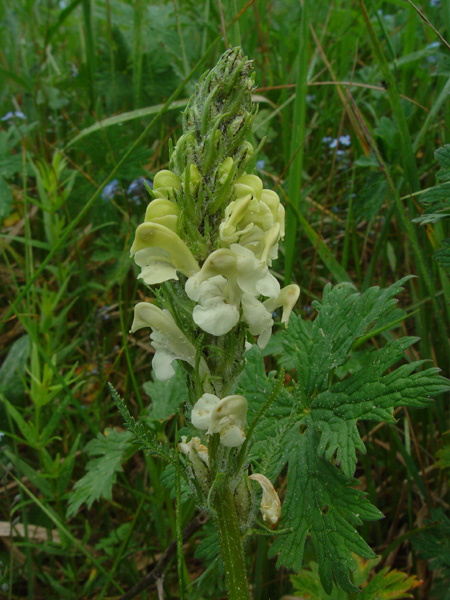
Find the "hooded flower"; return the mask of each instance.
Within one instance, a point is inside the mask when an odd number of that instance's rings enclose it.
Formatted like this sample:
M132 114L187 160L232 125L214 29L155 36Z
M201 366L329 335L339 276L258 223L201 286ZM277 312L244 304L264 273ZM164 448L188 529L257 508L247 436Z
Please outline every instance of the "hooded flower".
M152 332L150 336L155 352L152 363L157 379L164 380L171 378L175 373L172 365L173 361L178 359L185 361L193 367L195 367L196 357L196 351L194 346L177 326L171 314L166 310L162 310L150 303L143 302L136 304L131 333L145 327L152 327ZM208 368L203 358L200 362L200 375L203 376L208 373Z
M227 447L236 447L242 444L245 439L245 434L244 430L246 422L246 416L248 404L245 397L238 395L227 396L221 400L213 394L205 393L195 404L192 411L191 418L193 425L201 430L206 430L207 434L219 433L221 443Z
M253 251L256 257L268 262L269 267L272 260L277 257L279 239L284 236L285 212L278 196L273 190L263 189L262 181L257 176L245 174L234 183L234 200L226 207L224 219L219 228L221 240L227 245L237 243ZM270 247L267 246L270 239ZM269 230L271 234L267 237Z
M281 513L281 503L277 493L272 484L263 474L254 474L249 476L249 479L257 481L261 487L263 491L262 499L260 509L264 523L273 530L276 527L280 519Z
M177 272L178 271L189 277L196 273L200 269L198 264L188 247L175 232L166 226L155 222L146 222L138 226L134 242L130 252L131 256L135 255L135 263L142 268L139 276L149 285L157 284L172 279L178 279Z

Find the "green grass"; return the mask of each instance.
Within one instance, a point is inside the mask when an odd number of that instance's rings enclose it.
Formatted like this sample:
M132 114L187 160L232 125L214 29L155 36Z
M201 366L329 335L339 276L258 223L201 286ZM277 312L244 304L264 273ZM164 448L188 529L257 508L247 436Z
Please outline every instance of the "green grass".
M132 182L168 167L168 140L180 136L180 112L202 72L212 66L225 47L221 32L240 10L240 17L226 30L229 45L240 40L246 54L255 61L258 107L253 144L267 137L254 169L268 187L276 188L289 213L288 232L273 272L303 288L297 310L308 318L312 299L320 297L325 283L350 280L362 290L372 285L386 286L410 273L417 275L400 299L409 316L400 324L405 333L422 337L419 358L432 360L449 376L450 282L432 256L449 232L447 222L419 226L411 220L422 212L419 191L433 186L438 168L433 151L450 141L449 50L437 35L450 39L450 1L441 0L441 8L424 1L418 6L433 26L425 23L410 4L401 1L303 2L256 0L251 3L182 0L150 3L113 0L45 3L3 0L0 34L0 117L10 112L17 115L0 121L0 250L1 254L0 401L0 466L2 470L0 521L24 524L26 537L14 536L0 541L0 560L7 569L5 598L110 598L134 586L157 561L173 538L178 540L197 509L189 502L175 502L161 480L163 465L142 453L130 455L111 496L67 519L67 507L75 483L86 472L86 444L107 427L124 427L106 385L111 381L136 417L150 402L141 385L151 378L148 338L128 334L134 304L146 296L128 254L136 225L142 220L147 199L126 192ZM448 467L436 467L436 452L444 447L449 423L448 398L442 397L430 409L398 413L395 427L366 427L367 452L356 475L387 519L363 530L366 539L381 556L390 547L389 566L416 575L418 555L410 543L432 506L448 506ZM193 556L199 541L211 532L206 525L184 546L184 558L175 552L165 568L165 598L194 598L191 585L209 563ZM259 541L249 551L256 600L268 600L293 592L289 579L264 557L269 540ZM175 414L166 422L152 422L161 441L173 441L183 419ZM50 538L38 541L34 536L34 524L48 529ZM436 576L430 568L423 587L413 592L419 597ZM157 598L155 581L141 597ZM108 183L117 179L117 193L108 195ZM184 575L184 591L178 590L178 571ZM52 542L51 532L59 532L60 542ZM219 590L203 597L223 598Z

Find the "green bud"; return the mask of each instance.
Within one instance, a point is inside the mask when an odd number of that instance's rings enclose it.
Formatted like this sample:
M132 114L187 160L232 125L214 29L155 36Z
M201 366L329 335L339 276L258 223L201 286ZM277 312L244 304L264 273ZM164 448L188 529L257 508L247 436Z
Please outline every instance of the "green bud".
M215 67L202 76L191 99L183 115L183 134L179 139L170 157L170 167L184 183L183 190L177 196L177 201L186 214L191 227L198 231L214 245L218 235L218 229L228 203L233 200L233 185L237 179L245 173L245 167L253 153L253 148L247 140L256 111L252 101L252 92L254 88L254 78L252 62L245 58L240 48L232 48L224 53ZM185 186L187 169L189 169L189 187ZM187 243L191 236L186 228Z

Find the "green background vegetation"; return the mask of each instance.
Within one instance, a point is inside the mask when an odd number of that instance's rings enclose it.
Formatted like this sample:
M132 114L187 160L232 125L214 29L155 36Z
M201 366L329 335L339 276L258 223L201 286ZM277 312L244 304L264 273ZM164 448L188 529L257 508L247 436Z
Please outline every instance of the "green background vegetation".
M259 112L254 125L254 147L265 137L266 145L254 161L255 172L279 194L288 209L287 235L274 271L282 281L294 281L303 288L297 310L307 319L326 282L352 281L361 292L374 284L385 288L405 275L415 274L400 298L405 315L398 319L399 333L420 336L421 342L408 351L406 360L431 359L449 377L450 290L445 220L420 224L412 221L423 214L422 191L435 186L439 165L433 153L450 141L450 49L450 0L420 2L416 8L405 0L365 1L256 0L252 2L204 0L143 1L93 0L60 1L2 0L0 7L0 311L0 426L1 510L0 560L6 573L0 598L117 598L145 575L175 536L174 500L160 478L163 466L150 455L127 453L113 440L123 425L106 384L111 380L135 416L154 402L146 417L160 438L174 440L179 393L175 383L169 398L151 382L149 336L128 335L134 303L148 298L128 253L137 223L142 220L148 196L135 182L168 166L168 139L176 140L182 130L180 113L201 74L214 64L226 46L220 32L240 10L240 18L226 31L226 44L240 44L255 65ZM387 517L362 528L362 535L381 557L378 567L397 569L424 581L413 593L419 598L448 598L450 563L448 504L448 469L450 461L448 397L440 397L431 408L415 411L399 410L395 427L360 427L369 452L361 457L356 475L370 499ZM288 574L266 559L268 541L261 537L250 549L250 579L255 600L276 599L295 590ZM84 503L68 513L68 502L88 460L106 453L117 468L110 481L98 472L89 510ZM207 525L184 548L186 582L199 577L208 561L207 544L194 556L197 541L209 535ZM164 580L165 598L179 598L175 561L171 561ZM220 588L207 591L188 587L187 597L222 598ZM182 503L183 527L196 515L191 501ZM9 523L22 527L24 535L8 535ZM154 583L140 597L157 598Z

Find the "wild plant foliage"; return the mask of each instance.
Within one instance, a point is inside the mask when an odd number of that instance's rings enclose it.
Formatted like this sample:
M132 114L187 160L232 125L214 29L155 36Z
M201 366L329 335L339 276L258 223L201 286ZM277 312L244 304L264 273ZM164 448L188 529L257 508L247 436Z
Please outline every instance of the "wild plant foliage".
M154 300L136 305L132 332L149 326L154 349L153 364L155 378L167 383L166 398L173 380L186 401L176 403L186 420L176 456L169 450L165 457L171 462L165 481L175 488L178 472L184 480L183 495L191 494L198 507L210 514L216 527L229 598L244 598L248 596L244 548L249 532L277 536L268 552L282 565L298 572L302 567L305 543L309 537L314 547L321 584L328 595L335 583L348 593L358 591L349 575L357 566L354 554L367 559L376 557L355 528L382 515L359 489L354 474L359 453L367 451L358 431L358 421L394 423L394 409L403 406L422 407L450 387L437 368L424 366L424 361L404 361L405 353L418 338L389 336L396 319L395 304L407 277L386 289L372 287L361 294L349 283L326 286L321 302L312 303L317 315L312 321L289 315L300 292L296 285L281 288L269 269L284 231L284 212L276 194L264 189L259 178L244 171L254 150L246 140L253 118L250 98L253 82L251 65L238 48L225 53L215 68L202 77L183 117L183 133L171 153L171 170L156 174L144 223L138 226L131 252L141 270L138 278L149 286L161 285ZM89 473L78 484L71 511L100 494L109 497L112 482L130 437L107 434L102 446L92 447L91 452L105 456L88 464ZM260 350L269 342L277 308L288 328L278 334L279 358L293 370L290 385L283 387L283 370L275 377L266 374ZM144 417L136 423L116 393L112 392L127 426L143 449L164 456ZM287 488L282 506L274 485L287 464ZM387 337L377 348L362 353L359 346L382 333ZM103 492L97 488L96 473L111 474L104 479ZM156 411L162 384L153 383L154 389ZM175 375L174 360L182 368L184 378ZM262 500L259 496L252 480L262 486ZM258 502L263 522L257 520Z

